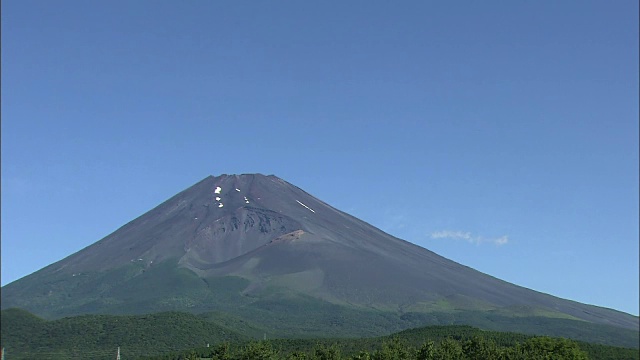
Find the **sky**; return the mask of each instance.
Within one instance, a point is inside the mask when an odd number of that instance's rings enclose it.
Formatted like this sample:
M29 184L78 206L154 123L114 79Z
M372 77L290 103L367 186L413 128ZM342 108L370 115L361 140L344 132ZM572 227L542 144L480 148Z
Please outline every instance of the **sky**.
M132 1L4 0L1 11L1 281L3 286L84 248L209 175L253 173L274 174L330 204L392 234L495 277L542 292L639 315L639 107L638 2L634 0L602 1L261 1Z

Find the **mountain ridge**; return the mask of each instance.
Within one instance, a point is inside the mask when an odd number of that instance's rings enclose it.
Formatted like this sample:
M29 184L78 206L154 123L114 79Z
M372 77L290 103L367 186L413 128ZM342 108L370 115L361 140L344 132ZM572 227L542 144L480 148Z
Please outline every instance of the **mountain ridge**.
M177 310L201 309L214 311L225 305L218 298L225 289L206 285L214 279L241 278L249 282L244 288L228 295L242 303L251 303L267 296L294 296L301 294L334 304L396 313L470 310L522 312L517 307L525 307L553 317L561 317L637 330L638 318L620 311L563 299L506 282L445 258L427 249L395 237L320 200L303 190L273 175L249 174L209 176L175 195L93 244L28 276L2 287L2 308L17 306L36 313L72 315L84 311L99 313L120 303L125 310L130 303L135 303L139 312L173 304ZM175 294L161 280L174 278L183 293ZM133 297L138 288L146 288L149 283L157 284L139 295L140 300ZM123 286L131 290L128 295L118 292Z

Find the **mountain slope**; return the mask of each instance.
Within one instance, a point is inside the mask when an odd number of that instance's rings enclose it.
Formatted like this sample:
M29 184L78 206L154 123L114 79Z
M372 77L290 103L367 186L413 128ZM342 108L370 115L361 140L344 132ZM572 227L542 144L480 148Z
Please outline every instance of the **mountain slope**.
M265 301L273 302L306 299L353 308L359 311L383 311L397 314L414 313L454 313L464 311L494 312L511 316L540 316L606 325L638 331L638 318L618 311L565 300L505 282L444 258L428 250L394 237L331 206L277 177L255 174L208 177L173 197L99 241L64 259L2 288L2 308L20 307L49 318L88 313L145 313L153 311L180 310L200 312L221 310L242 313L242 308L256 307Z
M245 337L215 323L188 313L169 312L146 315L124 316L98 315L87 315L48 321L38 318L25 311L17 309L9 309L1 311L2 339L2 347L7 349L10 359L113 359L119 347L123 357L129 358L181 350L229 341L243 341Z

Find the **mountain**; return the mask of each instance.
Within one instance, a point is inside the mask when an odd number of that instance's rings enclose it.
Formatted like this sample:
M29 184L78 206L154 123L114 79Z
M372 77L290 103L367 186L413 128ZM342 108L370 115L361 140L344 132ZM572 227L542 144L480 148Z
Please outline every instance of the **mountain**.
M2 308L20 307L48 319L83 314L139 314L162 311L216 312L223 313L277 333L283 333L288 329L314 335L318 328L338 334L349 327L349 335L363 334L368 335L429 323L469 323L499 330L503 327L527 324L528 331L549 332L555 323L570 324L572 329L602 326L609 333L626 329L636 335L639 328L638 317L610 309L587 305L541 293L503 281L447 259L419 246L394 237L356 218L334 208L293 185L275 176L249 174L210 176L183 191L99 241L70 256L2 288ZM367 321L371 329L358 325L356 321Z

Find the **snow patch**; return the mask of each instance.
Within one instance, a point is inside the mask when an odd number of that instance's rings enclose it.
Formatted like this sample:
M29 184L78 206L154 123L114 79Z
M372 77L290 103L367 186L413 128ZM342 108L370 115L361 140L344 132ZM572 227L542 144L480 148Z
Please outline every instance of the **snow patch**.
M218 188L217 186L214 192L216 194L220 194L222 189L220 189L222 188L218 186Z
M298 202L298 203L312 212L315 213L315 211L306 205L301 202L297 200L295 201Z

